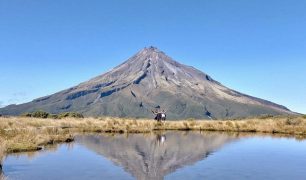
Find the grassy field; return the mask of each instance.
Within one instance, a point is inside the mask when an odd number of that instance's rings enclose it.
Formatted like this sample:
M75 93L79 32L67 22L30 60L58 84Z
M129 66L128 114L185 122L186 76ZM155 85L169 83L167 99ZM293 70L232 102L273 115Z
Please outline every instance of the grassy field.
M61 142L68 142L73 141L74 135L82 133L137 133L146 133L161 130L189 130L212 131L241 132L251 132L288 134L296 136L306 136L306 117L271 117L267 117L253 118L241 120L204 121L194 120L168 121L161 123L151 120L144 120L124 119L108 117L100 118L88 118L78 119L74 118L56 119L45 119L22 117L7 117L9 118L0 117L0 161L5 153L32 151L41 149L45 146Z

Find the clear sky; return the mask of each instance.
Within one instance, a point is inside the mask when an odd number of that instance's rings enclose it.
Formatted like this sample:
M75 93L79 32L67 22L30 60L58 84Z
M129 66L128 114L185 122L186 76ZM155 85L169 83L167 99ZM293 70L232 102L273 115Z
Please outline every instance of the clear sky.
M0 106L15 103L21 103L65 89L98 75L121 63L144 47L152 45L157 47L181 63L193 66L207 73L220 82L231 88L247 94L269 100L286 106L294 111L306 113L306 0L300 0L0 0Z

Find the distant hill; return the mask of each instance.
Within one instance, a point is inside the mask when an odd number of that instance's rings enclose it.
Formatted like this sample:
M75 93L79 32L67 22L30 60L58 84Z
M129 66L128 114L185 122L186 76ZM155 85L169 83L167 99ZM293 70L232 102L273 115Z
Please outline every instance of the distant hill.
M128 117L151 118L153 117L151 110L157 107L167 110L168 119L184 119L188 118L205 119L233 118L266 114L276 115L295 114L285 107L268 101L243 94L234 90L227 88L206 74L190 66L183 65L169 57L163 52L154 47L150 47L143 49L122 64L116 67L110 71L78 85L51 95L36 99L31 102L18 105L10 105L0 109L0 114L9 115L18 115L25 112L30 112L38 110L43 110L52 113L59 113L69 111L74 111L79 112L87 116L109 116Z

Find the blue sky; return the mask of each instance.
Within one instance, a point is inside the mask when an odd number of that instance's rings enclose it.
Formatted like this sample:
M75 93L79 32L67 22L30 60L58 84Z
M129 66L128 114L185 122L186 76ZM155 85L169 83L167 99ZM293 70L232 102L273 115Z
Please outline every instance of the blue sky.
M209 74L215 79L231 88L250 95L266 99L286 106L294 111L306 113L306 0L298 0L194 0L79 0L0 0L0 106L15 103L23 103L38 97L54 93L85 81L106 71L122 62L144 47L152 45L156 46L181 63L193 66Z

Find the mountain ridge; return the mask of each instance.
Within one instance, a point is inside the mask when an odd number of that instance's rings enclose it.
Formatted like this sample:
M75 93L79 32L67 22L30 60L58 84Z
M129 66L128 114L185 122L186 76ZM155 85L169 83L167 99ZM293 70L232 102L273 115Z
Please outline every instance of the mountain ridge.
M186 118L207 119L233 118L266 114L278 115L283 114L294 114L287 108L269 101L247 95L226 87L212 78L207 74L191 66L184 65L174 60L156 47L149 47L141 50L126 61L107 72L75 86L48 96L35 99L31 102L18 105L11 105L0 109L0 114L17 115L26 112L31 112L39 109L47 111L51 113L59 113L67 111L76 111L88 116L108 116L129 117L152 118L151 110L157 107L161 107L167 110L168 117L171 119L182 119Z

